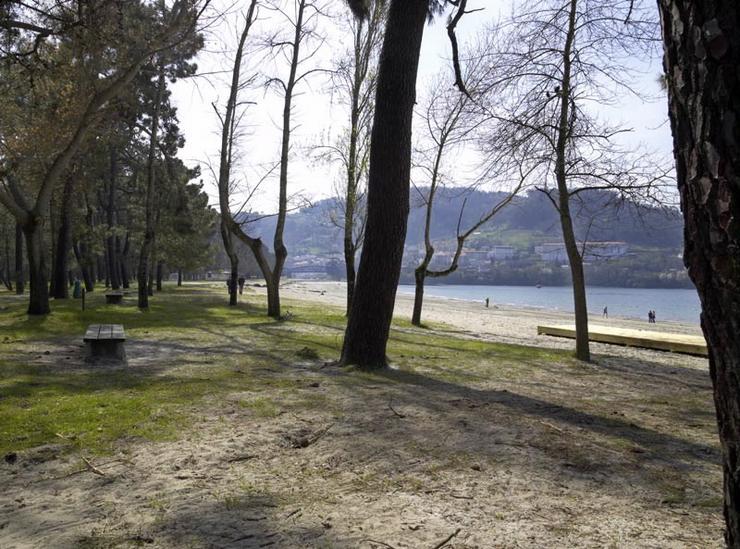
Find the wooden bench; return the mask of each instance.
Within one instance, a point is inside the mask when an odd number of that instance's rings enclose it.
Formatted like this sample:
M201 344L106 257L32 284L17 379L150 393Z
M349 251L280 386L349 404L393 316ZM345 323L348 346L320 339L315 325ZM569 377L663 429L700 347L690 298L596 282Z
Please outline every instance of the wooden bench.
M106 299L106 303L111 304L118 304L122 303L123 297L124 296L123 292L111 292L105 294Z
M115 358L121 360L125 360L125 351L124 344L126 340L124 330L122 325L114 324L94 324L87 327L83 340L86 345L89 357Z

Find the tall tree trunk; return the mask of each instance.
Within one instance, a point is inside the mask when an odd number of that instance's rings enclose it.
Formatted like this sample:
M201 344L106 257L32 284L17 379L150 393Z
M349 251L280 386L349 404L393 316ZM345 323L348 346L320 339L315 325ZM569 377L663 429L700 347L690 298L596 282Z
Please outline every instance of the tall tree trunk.
M119 290L121 287L120 274L119 255L116 246L116 238L115 231L117 223L116 214L116 188L118 164L117 159L117 151L113 147L110 152L109 180L108 185L108 194L106 206L106 210L108 230L108 236L106 239L107 256L108 262L107 266L110 280L110 285L113 290Z
M146 224L143 241L139 257L139 263L137 271L138 293L138 307L142 309L148 309L149 288L148 284L149 280L148 271L155 234L154 221L154 203L155 167L157 140L160 114L165 85L165 78L164 67L160 64L155 101L150 130L150 139L147 163L147 182L145 202L145 210Z
M740 80L737 75L740 64L740 8L736 0L659 0L665 48L664 64L669 100L669 112L673 134L678 184L685 223L685 243L684 260L701 299L702 307L701 324L708 344L710 373L713 384L719 434L723 453L725 537L728 548L740 548Z
M130 242L129 234L127 231L123 247L121 247L119 241L116 246L121 250L119 263L121 272L122 287L127 290L130 286L129 260Z
M28 311L28 315L45 315L50 313L48 276L46 262L46 251L43 244L43 230L40 221L32 218L30 222L22 227L26 243L29 272L29 287L30 293Z
M51 244L50 255L52 269L56 264L57 252L56 254L57 242L56 217L54 214L54 202L53 198L50 202L48 218L49 222L49 236L48 240ZM55 293L56 279L52 271L51 277L47 271L47 277L49 284L48 295L52 297ZM44 240L42 236L42 241Z
M16 223L15 234L15 284L16 294L20 295L24 293L25 283L24 279L23 250L24 237L22 228L20 224Z
M342 362L366 368L384 367L386 363L386 345L389 334L401 265L409 208L409 192L411 141L411 130L420 47L429 4L428 0L391 0L378 72L374 122L371 139L370 167L368 187L367 224L352 306L346 330L342 354Z
M147 287L148 296L151 297L154 295L154 287L156 264L156 237L152 245L152 250L150 262L148 270L148 274Z
M578 247L569 206L570 196L566 173L566 156L571 133L571 71L576 29L577 0L570 0L569 22L563 54L563 72L560 95L560 117L557 135L555 173L558 190L558 208L565 247L568 256L572 279L574 302L576 337L576 358L583 361L590 361L590 355L588 329L588 316L582 255Z
M60 207L60 217L57 238L56 252L54 260L53 275L54 283L52 287L51 295L56 299L65 299L69 298L69 288L67 283L68 277L68 258L70 246L71 220L71 213L72 199L74 187L74 174L70 173L65 181L62 193L62 201Z
M180 287L183 285L183 273L182 269L178 269L177 276L177 286Z
M13 291L11 272L10 263L11 265L10 252L10 244L9 231L6 225L3 227L4 245L4 269L2 275L3 282L6 287L7 291Z
M355 262L356 248L353 241L348 242L345 237L344 246L345 267L347 283L346 296L346 315L349 316L352 307L352 303L356 282L356 271Z

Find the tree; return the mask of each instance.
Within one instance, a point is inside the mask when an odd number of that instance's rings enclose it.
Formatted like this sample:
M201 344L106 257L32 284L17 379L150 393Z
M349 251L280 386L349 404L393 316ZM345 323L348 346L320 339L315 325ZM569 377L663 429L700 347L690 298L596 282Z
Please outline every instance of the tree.
M575 232L576 201L579 194L593 189L610 189L637 202L662 200L660 189L665 180L667 169L651 168L655 160L618 146L615 138L627 129L603 122L589 105L593 102L611 103L618 93L635 93L631 85L634 72L627 60L640 51L649 54L658 30L658 23L652 12L632 0L569 0L566 4L555 0L525 3L502 27L490 54L499 68L494 77L498 83L505 83L504 95L507 99L501 107L491 107L491 117L499 123L491 139L492 150L519 150L524 172L529 174L530 181L546 195L558 213L573 286L576 334L576 357L585 361L590 360L587 308L583 256L586 240L579 243Z
M228 99L222 116L215 104L213 106L221 123L221 145L219 159L218 181L220 216L221 214L220 231L225 251L229 259L231 270L228 283L229 293L229 306L236 306L238 297L239 258L233 241L235 230L240 232L241 228L233 227L234 221L232 215L230 202L233 184L231 172L234 161L234 147L236 143L239 118L239 93L245 85L241 76L242 65L247 38L257 16L256 10L257 0L251 0L240 36L234 58Z
M400 272L409 208L409 192L411 149L411 131L420 49L425 22L430 12L437 11L444 5L428 0L390 0L379 66L373 127L371 136L367 207L367 222L356 286L343 344L341 361L346 364L355 364L363 368L381 368L387 365L386 350ZM368 2L361 0L350 0L349 5L358 16L368 16ZM452 37L457 16L465 12L466 0L457 0L456 16L450 21Z
M478 134L486 120L486 112L476 105L484 94L495 94L496 90L484 89L486 67L482 64L483 56L469 53L464 85L468 93L460 93L453 89L450 79L441 74L433 85L421 116L426 130L425 136L431 146L418 152L420 159L418 166L424 173L424 182L429 184L423 189L417 188L425 206L424 239L424 255L414 272L415 294L412 317L412 324L420 326L426 277L438 278L447 276L456 271L467 239L512 201L523 185L526 174L520 174L509 193L495 199L493 203L479 218L463 229L462 224L467 198L463 201L458 218L453 255L448 265L440 270L430 268L435 252L431 237L432 216L437 192L449 182L459 183L461 168L459 161L452 161L458 180L447 176L444 169L447 158L461 152L462 145L473 145L477 140ZM486 179L506 180L504 165L510 163L500 151L496 155L485 160L496 168L484 170ZM468 195L480 186L480 181L475 181L460 189L459 193Z
M337 94L341 103L346 103L349 108L349 124L332 145L325 145L318 148L322 157L330 161L338 161L344 171L342 182L337 189L336 207L331 215L331 222L342 230L347 290L346 315L351 309L356 277L356 256L364 235L365 223L365 213L364 202L368 163L370 134L372 125L373 107L372 99L375 91L377 72L376 66L385 18L385 3L380 0L372 1L366 18L356 19L350 22L353 41L353 47L338 60L332 76L333 91Z
M307 69L306 64L312 60L323 45L324 41L316 32L317 19L324 14L324 8L318 4L307 0L290 0L287 4L293 6L293 14L281 3L271 4L265 8L282 17L287 23L285 27L290 35L282 37L280 32L268 38L266 44L276 59L288 59L287 78L275 77L268 78L266 85L277 89L282 95L283 102L278 185L278 205L277 220L273 240L274 259L271 264L268 251L260 238L250 236L243 226L250 220L248 215L245 223L238 223L233 212L223 218L231 233L250 248L264 277L267 289L268 316L279 319L281 315L280 294L279 287L283 269L288 253L283 237L288 209L288 177L291 142L293 103L297 86L321 69L315 67ZM225 148L222 141L222 155ZM271 169L265 177L269 176Z
M740 373L740 200L740 81L737 76L740 65L740 8L734 0L659 0L665 49L664 69L669 99L669 113L672 127L678 184L685 223L685 245L684 260L701 299L702 307L701 324L708 344L710 372L713 384L719 434L723 454L725 538L728 547L740 548Z
M6 99L22 97L24 103L4 116L1 135L3 144L0 191L0 201L13 215L21 227L26 241L30 287L28 314L47 314L50 310L47 265L42 236L43 224L48 217L52 195L103 109L130 84L150 57L159 51L167 50L191 34L200 12L196 1L179 0L174 3L163 25L151 18L149 8L140 2L130 2L123 5L104 2L89 4L87 14L82 3L76 6L86 17L94 13L94 18L80 20L73 34L65 34L62 27L52 33L39 32L36 28L28 30L37 37L60 33L65 40L50 41L41 47L38 41L18 33L15 42L21 45L15 51L32 41L39 58L34 65L26 66L20 63L5 65L6 74L3 80L10 83L9 95L4 95L3 108L12 106ZM28 142L43 132L50 161L39 169L33 152L28 151ZM44 81L44 86L26 87L26 80ZM69 5L56 4L60 11L66 12ZM29 116L15 116L16 112L35 115L29 120ZM72 65L76 71L66 71Z

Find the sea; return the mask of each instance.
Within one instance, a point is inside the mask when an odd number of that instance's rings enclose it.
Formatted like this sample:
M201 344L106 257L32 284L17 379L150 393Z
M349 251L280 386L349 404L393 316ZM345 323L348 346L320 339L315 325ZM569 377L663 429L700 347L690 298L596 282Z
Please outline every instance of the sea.
M587 298L589 314L601 315L604 307L608 308L609 316L642 319L647 320L648 310L655 310L658 323L662 320L675 321L690 324L699 324L700 302L697 293L694 289L641 289L606 287L587 287ZM564 312L573 312L573 296L571 287L497 286L475 285L426 285L425 296L470 301L484 302L487 296L490 300L490 307L495 305L543 309ZM414 285L400 285L398 292L405 294L414 294Z

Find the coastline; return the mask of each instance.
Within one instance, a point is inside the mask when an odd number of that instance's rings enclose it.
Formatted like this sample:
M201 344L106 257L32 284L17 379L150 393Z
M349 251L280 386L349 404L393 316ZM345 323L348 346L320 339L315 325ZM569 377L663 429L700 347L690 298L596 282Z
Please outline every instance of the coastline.
M573 340L536 334L539 324L573 324L573 313L547 309L493 305L488 309L480 302L428 296L424 303L422 322L431 325L433 329L438 325L445 325L457 332L461 336L527 346L563 349L574 349ZM286 280L280 291L286 298L313 302L340 308L345 307L346 287L345 282L302 280ZM634 359L674 366L707 369L707 359L703 358L645 349L596 343L591 342L592 352L597 355ZM698 335L702 335L700 326L676 321L659 321L655 324L650 324L645 320L612 316L607 319L592 314L588 316L590 324L642 330ZM414 296L398 292L393 318L410 321Z

